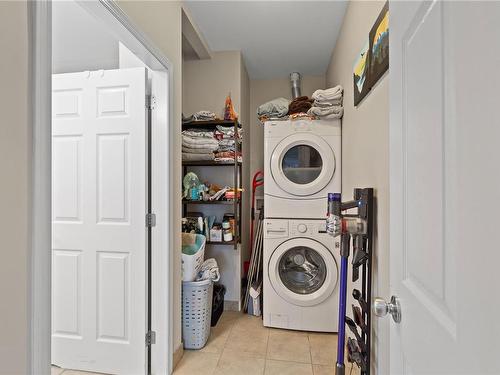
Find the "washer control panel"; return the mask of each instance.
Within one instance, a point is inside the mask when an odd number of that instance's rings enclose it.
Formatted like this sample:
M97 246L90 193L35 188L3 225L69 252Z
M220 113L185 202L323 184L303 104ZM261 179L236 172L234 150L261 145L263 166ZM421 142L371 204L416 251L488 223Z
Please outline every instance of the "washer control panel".
M289 220L289 229L291 237L299 236L303 236L314 237L319 235L326 234L326 220Z

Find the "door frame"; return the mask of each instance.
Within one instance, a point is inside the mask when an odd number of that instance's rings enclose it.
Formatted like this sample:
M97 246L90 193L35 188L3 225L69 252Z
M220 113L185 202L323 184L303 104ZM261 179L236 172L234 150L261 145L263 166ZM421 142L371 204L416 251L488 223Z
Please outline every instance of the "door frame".
M51 127L52 33L51 0L28 2L28 15L30 30L30 85L31 93L30 114L32 126L31 133L33 146L32 153L31 196L31 246L28 265L30 277L28 298L29 350L27 354L28 367L31 374L49 374L51 362L51 166ZM157 218L157 223L152 233L152 252L157 265L152 269L157 271L152 280L152 297L155 302L152 309L153 328L156 332L156 344L151 347L151 364L153 373L164 374L171 373L173 364L173 252L163 250L173 248L172 217L170 210L174 197L168 181L173 181L172 144L174 127L168 125L173 123L173 65L130 20L127 16L112 0L96 0L90 3L77 1L87 10L102 19L120 26L137 47L140 53L156 63L156 68L163 73L168 81L168 104L162 108L157 105L157 111L165 110L165 120L154 126L156 133L152 138L152 145L154 162L152 168L153 210Z

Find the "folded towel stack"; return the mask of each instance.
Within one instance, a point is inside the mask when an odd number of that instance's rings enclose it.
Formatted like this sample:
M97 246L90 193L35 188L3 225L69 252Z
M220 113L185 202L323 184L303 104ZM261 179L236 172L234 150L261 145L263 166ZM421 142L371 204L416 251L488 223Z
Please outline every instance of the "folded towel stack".
M230 127L218 125L215 130L201 129L187 129L182 132L182 156L184 161L205 161L209 160L224 161L234 160L235 155L241 163L241 153L237 152L236 144L241 141L241 129L238 133L239 137L235 137L234 127Z
M257 115L260 121L263 122L268 120L277 119L281 119L287 116L289 108L289 101L284 98L276 98L259 106L257 110Z
M321 119L335 119L342 118L343 114L343 108L342 104L343 94L343 87L339 85L325 90L317 90L313 93L312 98L314 101L312 106L307 112L309 115L317 117Z

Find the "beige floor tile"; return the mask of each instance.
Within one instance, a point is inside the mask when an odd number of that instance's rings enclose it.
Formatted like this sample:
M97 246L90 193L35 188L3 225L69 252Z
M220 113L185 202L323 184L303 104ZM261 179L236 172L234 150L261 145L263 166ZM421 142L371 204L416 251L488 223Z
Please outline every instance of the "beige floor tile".
M239 318L234 322L233 329L235 330L248 332L249 331L253 332L258 331L269 331L269 328L263 326L262 319L259 317L251 316L247 314L241 314Z
M200 350L201 352L216 353L222 353L226 342L230 334L232 326L233 326L233 322L229 321L219 321L215 327L212 327L210 336L205 347Z
M225 350L222 355L215 371L213 375L262 375L264 372L265 362L265 358L257 358L254 356L244 353L238 353L229 350Z
M268 343L269 331L260 329L253 331L249 329L243 329L234 325L225 345L225 350L232 351L232 352L249 354L255 357L265 358Z
M335 334L309 333L309 340L311 351L312 364L327 365L332 366L336 364L337 350L337 335Z
M174 371L174 375L196 375L198 374L209 375L213 374L221 354L211 353L206 353L198 351L185 350L183 356L181 360L177 366Z
M238 319L244 315L242 312L228 311L224 311L220 318L218 323L222 322L226 322L231 321L233 322Z
M314 375L334 375L335 373L335 367L333 366L317 365L313 365L313 371Z
M65 375L104 375L106 374L92 372L82 371L67 369L65 370L64 370L62 374Z
M286 361L266 360L265 375L313 375L312 365L311 364L292 362Z
M59 375L65 370L61 368L56 366L51 366L51 375Z
M272 330L269 336L269 340L267 352L267 358L275 360L290 361L306 363L311 363L311 359L309 345L308 336L300 332L281 330Z

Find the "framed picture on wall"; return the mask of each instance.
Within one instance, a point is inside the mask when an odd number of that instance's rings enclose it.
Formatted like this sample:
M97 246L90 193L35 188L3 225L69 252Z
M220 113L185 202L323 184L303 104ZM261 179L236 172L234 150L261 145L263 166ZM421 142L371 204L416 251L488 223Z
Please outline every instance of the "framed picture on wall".
M389 7L388 2L386 2L369 34L369 54L370 56L368 72L369 87L372 88L388 69L389 67Z
M386 2L370 31L368 37L361 51L357 56L353 66L354 102L356 107L389 68L389 7L388 2Z
M353 66L353 73L354 95L354 105L356 106L366 95L369 90L367 77L368 73L369 53L369 42L367 39L365 44L357 56Z

